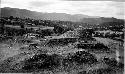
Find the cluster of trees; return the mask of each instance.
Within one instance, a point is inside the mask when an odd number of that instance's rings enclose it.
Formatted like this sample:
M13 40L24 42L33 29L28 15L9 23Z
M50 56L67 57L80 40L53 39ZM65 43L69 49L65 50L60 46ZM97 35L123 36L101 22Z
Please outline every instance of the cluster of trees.
M95 33L94 36L97 37L101 37L105 38L116 39L116 37L117 37L122 40L123 38L124 40L124 32L123 34L119 34L113 33L112 34L108 32L109 33L103 34L105 33Z
M0 24L2 24L0 28L1 28L0 31L1 33L5 31L6 31L5 25L12 25L12 26L16 25L20 26L21 29L25 29L26 24L27 25L33 26L32 24L36 25L35 26L42 25L40 26L45 26L54 27L54 30L52 31L48 30L50 29L45 30L41 30L37 31L37 33L41 33L42 31L42 34L46 36L46 35L49 36L53 33L58 34L62 34L67 31L70 30L71 30L73 29L69 27L65 27L58 23L55 22L57 21L43 20L37 20L26 18L27 19L16 18L18 17L15 18L12 16L8 17L4 17L0 19ZM33 33L33 28L29 29L32 30ZM12 29L11 32L13 31Z
M122 20L118 20L120 21L107 22L100 24L100 26L106 27L111 30L114 31L122 31L122 30L124 27L124 21Z
M30 29L18 29L14 28L4 27L1 33L2 34L6 36L23 36L24 34L34 32Z
M92 33L93 35L94 31L93 29L83 29L79 31L79 37L84 39L85 38L89 38L87 39L92 38Z

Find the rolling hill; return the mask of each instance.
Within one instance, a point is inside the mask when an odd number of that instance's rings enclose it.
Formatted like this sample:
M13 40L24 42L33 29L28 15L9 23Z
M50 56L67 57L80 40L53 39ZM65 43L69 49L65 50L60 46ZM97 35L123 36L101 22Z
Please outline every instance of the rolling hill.
M57 20L66 21L70 21L77 22L81 20L79 19L86 18L92 18L92 16L89 16L80 14L72 15L64 13L45 13L33 11L28 10L24 9L13 8L5 7L6 8L1 8L1 15L5 17L6 15L7 17L10 16L18 17L25 18L23 17L36 19L51 20Z
M47 20L54 20L67 21L78 22L85 23L93 25L96 25L104 23L107 24L105 23L111 22L112 23L113 22L118 23L116 22L120 22L124 23L123 20L115 18L111 17L113 18L102 17L94 16L90 16L81 14L77 14L73 15L64 13L44 13L40 12L32 11L25 9L12 8L8 7L3 7L5 8L1 8L1 16L3 17L7 17L11 16L23 18L25 17L26 18L36 19Z

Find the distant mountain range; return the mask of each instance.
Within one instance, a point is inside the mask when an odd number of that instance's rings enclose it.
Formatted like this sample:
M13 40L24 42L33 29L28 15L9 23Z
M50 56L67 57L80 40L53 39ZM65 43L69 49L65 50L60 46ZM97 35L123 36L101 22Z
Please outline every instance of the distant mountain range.
M38 19L47 20L55 20L66 21L79 22L91 24L99 24L105 22L111 22L120 20L121 19L112 18L108 18L95 16L91 16L79 14L73 15L68 14L64 13L45 13L33 11L28 10L24 9L13 8L5 7L6 8L1 8L1 16L4 17L6 16L7 17L11 16L23 18L25 17L26 18Z

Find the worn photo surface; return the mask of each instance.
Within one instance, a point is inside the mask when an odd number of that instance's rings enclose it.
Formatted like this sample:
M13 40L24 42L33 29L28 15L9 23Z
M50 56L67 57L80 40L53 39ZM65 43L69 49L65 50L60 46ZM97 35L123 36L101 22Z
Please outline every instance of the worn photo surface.
M125 26L124 28L125 22L125 0L1 0L0 3L0 74L124 74L124 36Z

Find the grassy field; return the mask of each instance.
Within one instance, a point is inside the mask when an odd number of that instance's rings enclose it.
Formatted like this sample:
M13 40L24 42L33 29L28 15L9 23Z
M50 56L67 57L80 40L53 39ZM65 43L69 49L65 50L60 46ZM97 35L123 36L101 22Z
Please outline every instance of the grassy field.
M115 52L110 53L102 52L88 52L94 55L98 60L98 62L94 64L90 65L91 64L84 64L78 65L78 64L73 62L69 62L67 66L63 66L63 65L60 66L55 69L51 70L44 70L40 69L36 70L32 69L34 70L31 69L31 71L24 70L22 69L25 64L25 60L29 59L35 55L38 54L44 54L44 53L52 55L50 54L57 54L62 56L58 58L61 58L61 60L68 56L69 53L72 54L78 51L83 50L81 51L86 51L86 49L79 49L74 46L76 44L74 43L63 46L56 46L52 47L44 46L40 45L39 48L29 48L19 49L24 46L26 45L22 43L17 43L12 41L10 45L9 43L5 41L6 42L0 43L0 72L15 72L19 73L20 72L29 72L37 74L92 74L94 74L90 72L93 71L100 69L107 69L109 68L114 69L115 68L113 66L113 68L101 61L103 60L100 60L104 57L116 58L114 57L116 57ZM111 46L112 45L114 41L108 39L96 38L96 40L105 44L109 44L106 46L110 46L110 48L110 49L114 51L115 50L111 47L113 47L115 46ZM122 74L123 70L121 70L121 68L117 70L115 70L116 72L114 73L111 70L111 73L107 73L107 74ZM120 52L121 53L122 53L120 56L123 56L123 54L122 52L125 51L120 47L119 46ZM97 74L99 73L94 73ZM116 47L117 47L116 45L115 48ZM123 59L122 60L123 62ZM85 70L85 73L84 72Z

